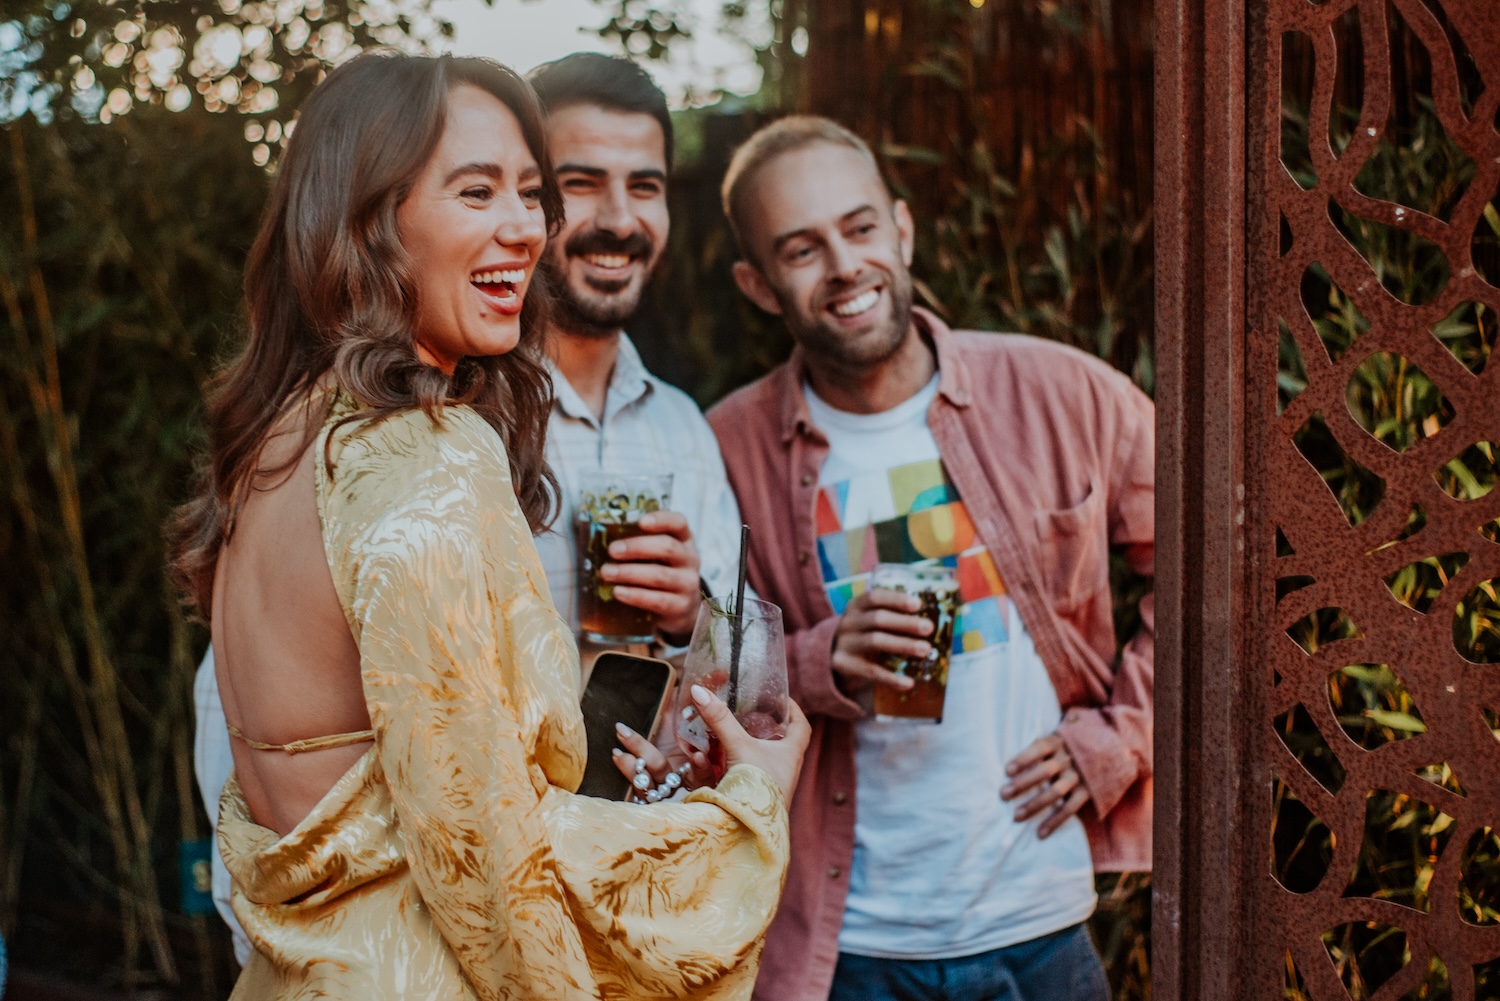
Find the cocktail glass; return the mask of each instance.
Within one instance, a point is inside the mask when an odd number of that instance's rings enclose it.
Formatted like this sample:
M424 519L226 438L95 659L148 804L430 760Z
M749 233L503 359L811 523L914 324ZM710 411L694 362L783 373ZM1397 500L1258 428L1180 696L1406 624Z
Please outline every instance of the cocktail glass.
M781 607L766 601L746 598L741 616L735 617L733 598L715 598L702 602L685 660L677 700L677 730L679 741L707 754L715 784L726 770L723 749L700 716L690 696L691 686L699 684L723 700L752 738L779 739L786 733L789 695ZM738 645L738 670L732 669Z

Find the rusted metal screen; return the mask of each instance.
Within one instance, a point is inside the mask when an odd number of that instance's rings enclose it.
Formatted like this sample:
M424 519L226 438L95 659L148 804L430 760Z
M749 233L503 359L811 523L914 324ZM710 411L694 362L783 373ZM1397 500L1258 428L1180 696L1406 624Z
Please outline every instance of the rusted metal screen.
M1158 134L1181 144L1157 151L1161 483L1159 587L1157 993L1162 998L1231 997L1346 999L1500 998L1500 527L1500 363L1490 359L1500 301L1496 201L1500 175L1500 5L1466 0L1263 0L1253 3L1169 0L1158 11Z

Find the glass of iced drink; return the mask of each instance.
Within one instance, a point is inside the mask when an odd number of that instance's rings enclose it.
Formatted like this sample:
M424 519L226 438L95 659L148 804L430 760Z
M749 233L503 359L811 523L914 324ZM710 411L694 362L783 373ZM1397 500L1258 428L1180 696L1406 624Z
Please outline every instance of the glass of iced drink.
M677 736L682 743L707 753L714 783L723 777L726 765L722 747L699 715L690 695L691 686L699 684L723 700L752 738L779 739L785 735L788 717L788 684L781 608L773 603L746 598L740 618L735 616L733 598L706 599L701 605L685 660L677 698ZM738 671L732 670L738 645Z
M934 627L926 638L932 644L927 658L909 658L888 654L883 665L895 673L913 678L916 684L904 691L878 683L874 690L874 714L879 720L921 720L939 724L942 720L955 623L959 606L959 591L955 570L945 566L915 566L903 564L879 564L870 576L869 589L890 590L917 596L922 604L916 614L929 620Z
M578 608L581 636L591 641L610 644L649 643L655 636L654 614L616 600L614 585L599 578L599 571L610 559L607 551L613 542L645 534L638 524L644 514L669 508L673 474L618 474L587 470L581 477L581 487L575 529L579 561L578 584Z

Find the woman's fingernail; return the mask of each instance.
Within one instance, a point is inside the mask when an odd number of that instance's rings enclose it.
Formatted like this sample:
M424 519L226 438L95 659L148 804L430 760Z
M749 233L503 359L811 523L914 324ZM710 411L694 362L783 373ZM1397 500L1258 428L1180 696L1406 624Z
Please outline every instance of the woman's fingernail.
M617 541L609 546L608 552L612 557L621 558L627 553L627 546L625 542L621 541Z
M612 751L612 755L617 758L623 757L625 752L619 748L613 748Z
M701 706L707 706L711 700L712 697L710 692L700 685L695 684L691 688L691 696L696 703Z
M618 734L622 737L631 737L635 735L634 731L622 722L617 722L615 726Z

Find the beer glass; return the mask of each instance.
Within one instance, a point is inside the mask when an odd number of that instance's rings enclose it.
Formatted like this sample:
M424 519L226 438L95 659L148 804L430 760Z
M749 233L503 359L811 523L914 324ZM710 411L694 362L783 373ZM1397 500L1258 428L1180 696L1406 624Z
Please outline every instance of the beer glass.
M578 608L581 635L587 640L609 644L649 643L655 636L655 614L616 600L614 585L599 578L599 571L610 558L607 551L613 542L645 534L638 524L642 514L669 509L673 474L617 474L591 470L583 472L575 528L579 561L578 582Z
M884 684L875 684L873 712L879 720L923 720L939 724L942 719L955 625L959 604L959 589L954 569L944 566L916 566L904 564L879 564L871 574L869 589L891 590L920 597L922 607L915 613L931 622L934 629L926 636L932 647L926 659L887 655L883 665L895 673L913 678L916 682L911 689L903 691Z

